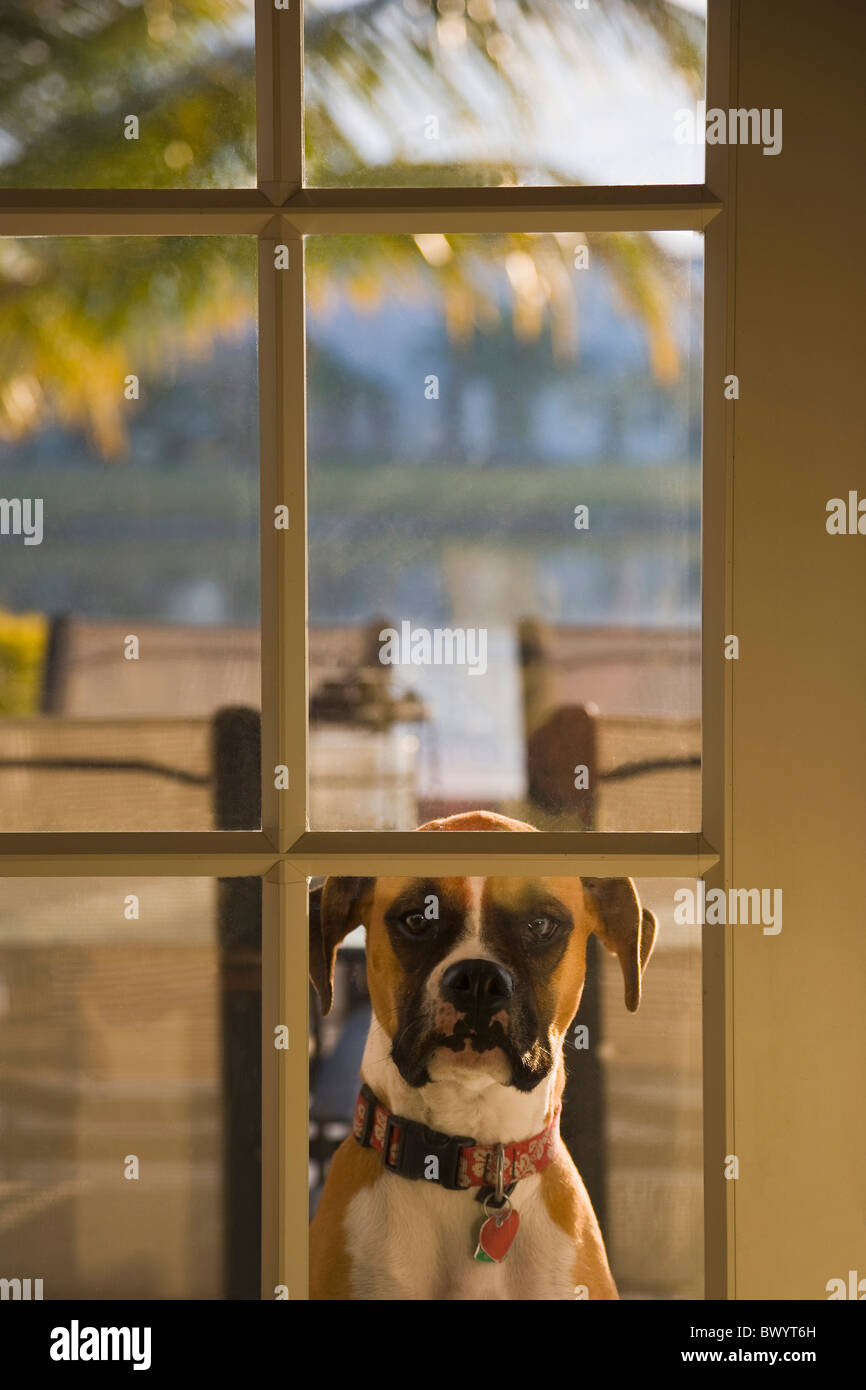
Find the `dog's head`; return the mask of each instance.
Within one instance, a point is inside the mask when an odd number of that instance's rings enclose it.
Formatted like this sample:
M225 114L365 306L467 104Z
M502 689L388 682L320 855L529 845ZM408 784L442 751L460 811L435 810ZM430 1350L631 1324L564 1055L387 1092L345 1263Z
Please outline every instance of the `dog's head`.
M624 978L626 1008L638 1009L642 974L653 947L657 924L651 911L642 908L634 884L628 878L400 877L362 878L334 877L327 879L311 909L310 972L326 1013L331 1005L334 964L339 943L356 925L366 926L368 983L375 1017L392 1042L391 1055L403 1078L415 1088L443 1078L484 1074L524 1092L532 1090L552 1069L580 1000L584 979L587 936L593 931L619 959ZM420 829L450 831L477 830L532 831L534 827L490 813L476 812L432 822Z

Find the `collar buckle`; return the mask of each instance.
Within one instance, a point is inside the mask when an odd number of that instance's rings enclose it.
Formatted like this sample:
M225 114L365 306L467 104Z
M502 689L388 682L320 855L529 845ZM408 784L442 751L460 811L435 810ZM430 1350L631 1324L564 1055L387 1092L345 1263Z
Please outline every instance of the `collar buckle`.
M386 1124L382 1153L384 1165L389 1171L411 1179L425 1179L449 1190L458 1190L462 1185L459 1181L459 1162L462 1149L474 1147L475 1141L472 1137L446 1135L426 1128L423 1124L389 1113ZM391 1152L395 1129L398 1130L396 1150L392 1163ZM428 1176L430 1159L436 1159L435 1176Z
M361 1087L359 1099L364 1098L364 1115L360 1132L355 1135L358 1143L363 1147L371 1147L371 1137L373 1132L375 1119L375 1112L378 1102L373 1090L364 1082Z

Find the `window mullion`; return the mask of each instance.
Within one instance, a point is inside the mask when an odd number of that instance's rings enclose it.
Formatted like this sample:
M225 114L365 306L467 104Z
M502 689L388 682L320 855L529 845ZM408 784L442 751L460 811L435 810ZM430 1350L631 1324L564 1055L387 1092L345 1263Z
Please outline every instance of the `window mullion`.
M718 853L697 833L630 833L516 832L505 834L494 832L378 832L308 832L288 849L288 862L295 872L307 874L389 874L425 873L447 875L640 876L699 877L718 863Z
M307 820L307 716L308 694L306 626L307 611L305 416L304 279L303 242L299 237L284 238L281 219L275 218L269 233L259 241L259 384L260 400L262 675L262 826L279 851L284 851L305 831Z
M290 1300L303 1300L307 1294L308 1149L309 1001L307 946L308 893L306 881L279 865L262 883L262 1299L273 1300L282 1290Z
M303 14L300 0L293 0L287 9L277 9L273 0L256 0L255 31L256 65L257 175L259 188L276 206L303 186Z
M134 873L152 877L239 876L264 874L274 865L278 854L269 838L259 831L139 831L119 832L87 831L5 833L0 836L0 877L111 877Z

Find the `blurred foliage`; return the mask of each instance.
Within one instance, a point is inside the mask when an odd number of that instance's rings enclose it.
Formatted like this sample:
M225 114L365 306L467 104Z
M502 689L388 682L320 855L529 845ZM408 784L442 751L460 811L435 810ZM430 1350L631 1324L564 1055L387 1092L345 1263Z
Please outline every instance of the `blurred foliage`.
M48 636L48 622L43 616L34 614L13 615L0 610L0 713L8 715L25 715L39 712L43 670Z
M8 154L0 170L0 182L9 187L212 187L251 186L255 183L255 93L250 0L4 0L0 12L0 131ZM139 140L124 139L124 117L135 113L141 123Z
M255 185L255 98L251 0L4 0L0 13L0 183L8 187L218 187ZM204 355L214 340L249 329L255 320L255 247L249 238L8 238L0 242L0 434L11 441L51 421L84 428L103 456L120 458L128 449L123 379ZM517 120L540 76L518 43L529 21L578 61L593 62L592 47L572 36L560 1L470 0L462 18L463 0L368 0L338 11L307 0L307 182L325 179L324 160L343 169L346 182L386 184L517 183L525 171L515 167L422 165L401 160L363 172L354 142L356 102L362 103L367 119L388 132L387 81L410 59L434 73L458 109L465 108L459 65L449 61L458 34L497 85L497 97ZM496 333L502 309L489 272L493 255L503 258L514 333L525 341L549 331L557 357L575 354L573 237L315 237L307 240L310 302L322 312L342 293L361 308L374 308L400 284L405 295L440 295L450 332L463 341L477 331ZM644 324L654 373L663 382L677 374L671 283L665 258L650 236L600 238L596 248L612 275L625 308ZM609 0L610 21L624 45L650 33L695 84L701 75L701 24L663 0ZM140 140L123 139L124 116L139 116ZM552 168L540 181L564 181Z
M436 235L309 238L306 245L307 295L312 310L322 316L346 300L361 313L377 308L387 295L407 305L434 295L441 306L450 335L459 343L467 343L476 332L495 334L501 326L503 271L512 330L519 341L533 341L544 331L549 332L554 356L561 361L577 355L579 326L579 296L575 294L575 253L585 243L593 266L598 258L608 270L624 313L636 316L645 329L652 373L659 382L670 383L678 375L679 363L672 319L677 301L677 268L651 236L632 233L530 235L526 234Z
M457 126L479 149L486 144L494 108L496 135L504 130L513 149L525 148L542 92L560 108L566 84L604 78L605 62L626 53L648 62L659 61L683 74L696 100L703 89L704 20L664 0L592 0L592 14L576 12L568 0L364 0L335 8L331 0L305 0L306 181L311 185L435 185L572 184L576 179L528 152L522 164L503 162L423 166L406 154L405 133L395 119L395 91L422 110L446 111L449 127ZM365 158L371 127L379 134L379 144L392 146L392 157L368 167Z
M127 449L126 425L132 405L124 398L124 379L132 372L142 378L141 393L146 394L148 372L164 377L186 359L205 357L216 339L247 330L255 313L256 249L253 239L237 237L85 238L0 240L0 429L12 440L50 421L70 427L85 424L97 449L109 457L121 456Z

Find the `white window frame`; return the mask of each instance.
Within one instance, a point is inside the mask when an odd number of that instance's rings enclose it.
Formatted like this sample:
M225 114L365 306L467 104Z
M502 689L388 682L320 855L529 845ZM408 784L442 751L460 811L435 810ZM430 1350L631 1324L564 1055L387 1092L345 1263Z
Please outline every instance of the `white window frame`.
M710 146L704 185L314 190L303 184L303 23L301 2L277 12L272 0L256 0L257 188L236 190L5 190L0 193L0 236L253 234L258 240L262 655L262 829L248 832L78 832L0 834L0 876L262 876L263 888L262 1298L272 1299L276 1285L287 1285L293 1300L307 1296L307 876L328 873L524 874L704 877L712 886L725 886L730 840L730 666L722 655L731 607L730 546L732 424L721 392L734 334L727 287L732 250L728 150ZM398 832L311 832L308 828L308 734L304 242L307 234L383 234L671 230L694 230L705 235L702 547L702 829L686 833L544 833L502 836L485 833L441 835ZM730 1127L727 982L730 968L729 931L715 927L703 931L704 1020L705 1297L727 1296L731 1217L720 1159ZM709 0L706 106L730 107L733 4ZM292 1042L289 1052L274 1052L274 1024L288 1023ZM288 532L270 524L278 504L291 509ZM289 790L275 790L274 767L289 767ZM275 246L289 246L289 269L275 270Z

